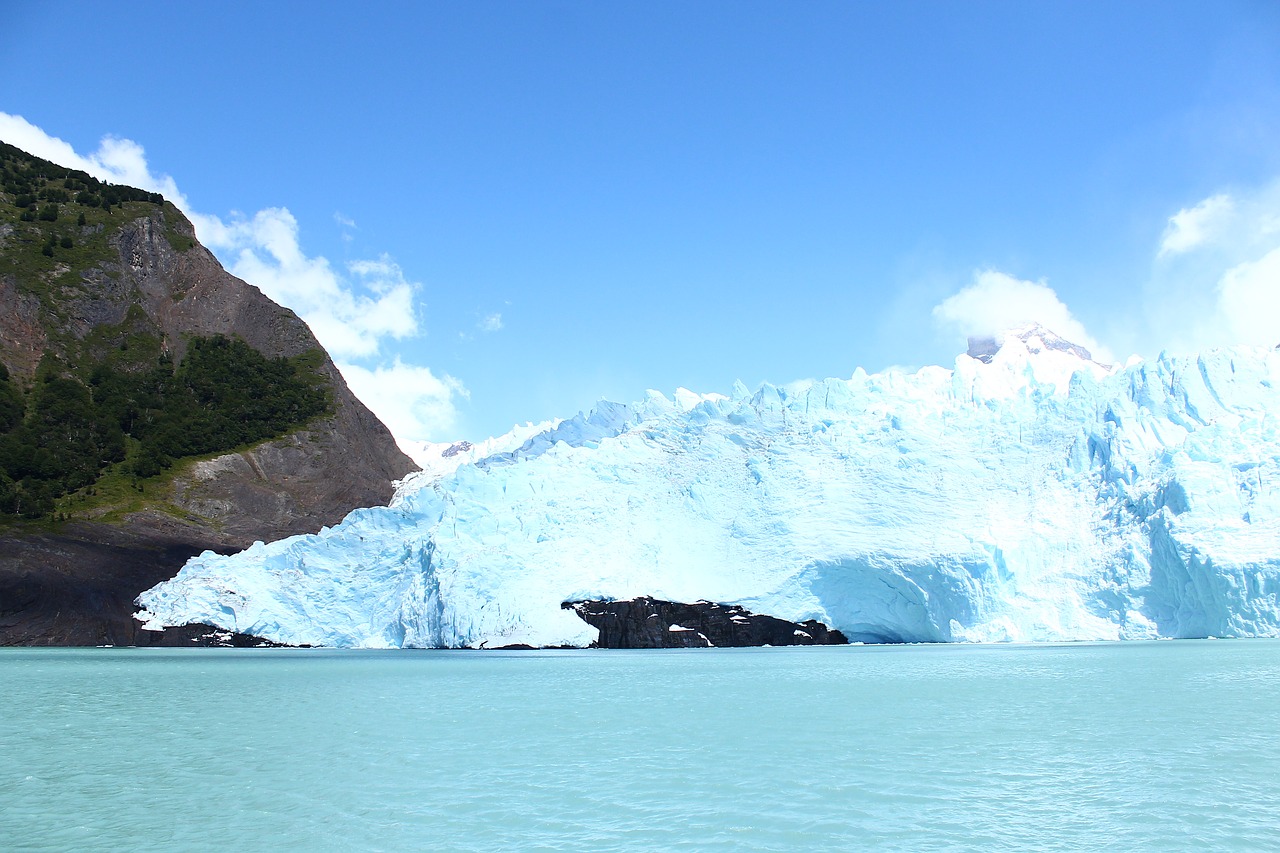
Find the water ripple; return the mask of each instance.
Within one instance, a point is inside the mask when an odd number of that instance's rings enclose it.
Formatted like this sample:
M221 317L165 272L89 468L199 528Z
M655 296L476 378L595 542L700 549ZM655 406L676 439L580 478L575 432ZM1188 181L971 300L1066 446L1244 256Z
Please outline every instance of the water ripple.
M787 850L1252 850L1274 848L1280 806L1280 738L1269 723L1280 696L1280 642L1250 641L1057 646L844 648L612 653L373 653L308 650L0 650L0 848L7 850L456 850L460 851Z

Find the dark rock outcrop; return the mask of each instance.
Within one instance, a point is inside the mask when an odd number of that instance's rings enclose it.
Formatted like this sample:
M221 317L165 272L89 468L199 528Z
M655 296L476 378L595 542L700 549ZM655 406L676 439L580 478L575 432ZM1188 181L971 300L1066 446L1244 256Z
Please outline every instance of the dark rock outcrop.
M200 530L193 528L168 533L131 524L68 523L56 532L23 535L10 532L0 534L0 645L233 646L278 645L256 637L229 633L210 625L179 626L162 632L145 630L132 614L137 609L132 600L142 591L173 576L187 559L207 549L218 549L215 541L200 541Z
M700 601L691 604L640 597L632 600L610 601L594 600L565 602L561 607L573 610L582 619L600 631L599 638L593 647L614 649L769 646L847 644L848 640L842 633L814 620L797 623L762 614L755 614L739 606Z
M388 430L351 392L327 354L318 367L332 402L331 412L286 435L238 452L178 465L164 483L148 485L143 505L121 512L81 513L70 522L31 524L7 521L0 529L0 644L146 644L159 639L141 631L132 617L136 595L177 573L187 558L207 549L226 552L335 524L354 508L387 503L396 481L417 467L396 445ZM86 270L58 270L33 284L0 274L0 359L16 381L29 383L46 354L79 364L107 329L140 323L180 362L192 336L235 335L269 358L298 356L321 347L305 323L291 311L271 301L255 287L227 273L210 252L196 242L193 227L170 203L138 205L139 214L106 236L112 257ZM8 250L0 234L0 253Z
M198 530L167 536L129 524L70 523L55 532L28 533L9 531L0 536L0 645L154 645L166 640L159 632L145 632L133 617L133 598L144 589L173 575L187 559L213 543L199 540Z

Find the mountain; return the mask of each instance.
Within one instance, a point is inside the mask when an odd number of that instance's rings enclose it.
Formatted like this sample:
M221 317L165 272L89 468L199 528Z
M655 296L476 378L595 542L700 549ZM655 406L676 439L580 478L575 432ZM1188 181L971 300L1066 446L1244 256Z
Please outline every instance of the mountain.
M388 507L361 509L332 529L249 548L233 557L203 553L138 600L151 627L204 622L286 643L366 647L590 644L598 635L567 603L651 598L667 602L712 601L791 621L814 620L862 642L1047 641L1222 636L1280 636L1280 351L1239 347L1108 368L1046 330L1034 327L1003 336L1000 345L957 357L954 367L866 375L721 395L655 394L634 405L607 403L529 438L517 449L477 459L448 473L410 477Z
M351 509L388 501L395 481L416 469L380 422L351 393L336 368L301 319L229 273L196 240L191 223L159 195L102 182L0 143L0 643L146 643L159 640L131 618L136 594L174 574L188 557L206 550L226 552L335 524Z

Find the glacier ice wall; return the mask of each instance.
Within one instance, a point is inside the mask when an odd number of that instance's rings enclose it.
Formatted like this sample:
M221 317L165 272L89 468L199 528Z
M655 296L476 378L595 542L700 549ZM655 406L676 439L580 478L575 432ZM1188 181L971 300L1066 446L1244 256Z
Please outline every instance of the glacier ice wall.
M556 424L511 449L466 462L450 472L408 479L389 507L356 510L332 530L254 546L237 555L200 554L173 579L140 595L141 617L152 626L204 622L286 643L363 647L589 644L596 631L559 606L565 599L651 597L682 601L715 600L798 621L813 617L863 641L1037 641L1216 636L1280 636L1280 352L1239 347L1106 369L1072 352L1039 345L1035 337L1011 338L993 355L958 357L954 370L935 367L748 391L739 385L732 397L655 393L633 406L603 403L594 411Z

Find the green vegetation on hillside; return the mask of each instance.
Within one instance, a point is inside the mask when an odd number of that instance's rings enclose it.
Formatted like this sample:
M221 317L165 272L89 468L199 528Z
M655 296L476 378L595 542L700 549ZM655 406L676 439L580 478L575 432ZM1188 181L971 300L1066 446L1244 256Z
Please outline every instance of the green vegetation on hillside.
M142 370L133 359L104 359L91 369L87 385L51 357L42 363L33 387L24 393L0 366L0 513L35 518L51 515L59 497L93 486L109 468L138 480L156 476L179 459L235 448L282 435L331 409L323 378L316 371L323 356L317 349L291 359L269 359L235 337L192 338L186 357L178 366L163 352Z
M84 274L98 267L97 279L116 277L111 265L120 261L109 240L125 222L152 214L158 206L164 211L165 236L174 249L182 252L196 245L190 235L174 229L185 220L179 212L158 193L102 182L81 171L69 169L32 156L4 142L0 147L0 276L11 276L21 290L43 298L57 291L85 291L88 284ZM44 307L57 313L63 300L56 300Z
M12 196L10 203L25 211L20 218L24 221L45 220L58 222L61 205L72 204L89 208L99 208L107 212L128 202L146 201L155 204L163 203L162 195L135 188L103 182L82 171L70 169L33 156L9 144L0 142L0 189Z
M147 216L164 227L164 237L175 251L184 252L196 246L185 217L159 194L102 182L85 173L38 159L8 144L0 143L0 278L26 298L38 300L39 350L45 353L32 378L30 361L17 377L0 361L0 518L51 519L94 503L98 491L113 494L112 505L117 507L123 485L144 492L147 479L158 478L178 460L224 452L281 436L331 410L327 379L318 372L325 355L317 349L290 359L266 357L236 337L190 338L175 347L122 282L125 271L115 238L128 223ZM100 322L84 331L86 317L118 315L128 305L123 322ZM182 298L181 282L171 282L175 298ZM169 352L186 349L179 362Z

